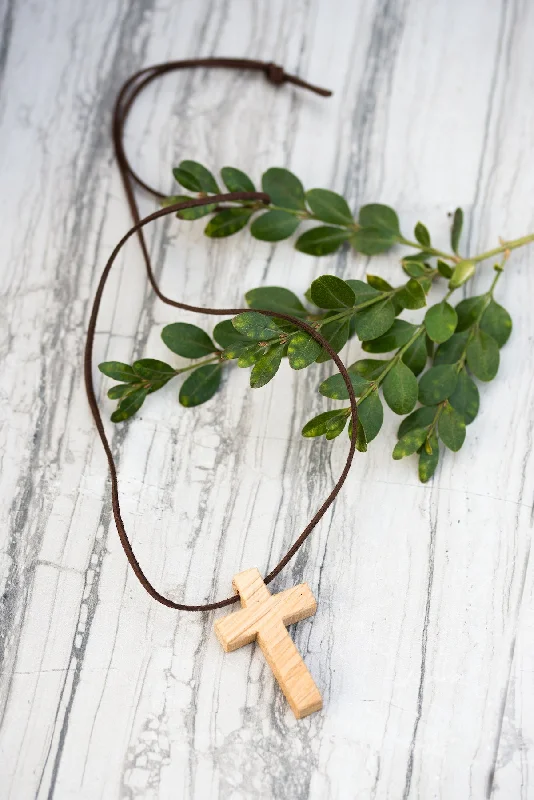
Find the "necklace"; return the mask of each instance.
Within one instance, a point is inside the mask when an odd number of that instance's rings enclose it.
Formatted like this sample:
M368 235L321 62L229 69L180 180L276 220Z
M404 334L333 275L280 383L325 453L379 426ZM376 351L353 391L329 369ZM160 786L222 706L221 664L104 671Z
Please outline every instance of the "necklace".
M278 564L263 579L257 568L249 569L234 576L233 584L236 594L223 600L197 605L188 605L176 602L162 595L148 580L135 556L121 516L116 465L97 402L92 375L93 348L98 314L108 276L121 249L132 236L136 235L142 250L148 280L159 299L176 308L209 315L232 316L245 312L248 308L211 308L191 306L163 295L155 278L143 232L146 225L160 218L183 209L226 201L249 200L270 203L269 195L258 192L235 192L201 197L167 206L141 219L134 191L135 184L160 200L166 195L149 186L132 169L126 156L123 142L125 123L134 101L141 91L155 79L174 70L197 67L248 69L263 72L273 84L280 85L287 82L324 96L331 93L284 72L282 68L271 63L245 59L207 58L169 62L143 69L130 77L120 91L114 108L112 129L115 154L134 224L116 245L102 273L93 301L87 333L84 360L85 385L90 408L107 458L111 482L111 495L113 514L121 543L128 561L140 583L153 599L166 606L181 611L209 611L229 606L240 600L242 609L217 620L214 629L224 649L228 652L257 640L296 717L301 718L320 709L322 705L321 695L288 632L286 626L315 614L316 602L308 585L304 583L271 596L267 587L297 552L336 498L350 470L356 446L357 428L357 410L355 394L349 374L338 355L316 328L288 314L254 309L265 316L286 320L307 333L319 343L334 361L345 383L350 401L352 428L349 452L341 474L327 498Z

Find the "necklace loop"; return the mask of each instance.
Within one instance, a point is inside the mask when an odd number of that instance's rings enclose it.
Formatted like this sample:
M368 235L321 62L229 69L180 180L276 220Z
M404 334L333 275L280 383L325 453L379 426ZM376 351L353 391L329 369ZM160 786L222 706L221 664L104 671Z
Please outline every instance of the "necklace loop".
M113 115L113 142L120 172L134 224L122 238L111 253L100 279L93 301L86 338L84 361L85 386L89 404L108 461L111 483L112 509L119 537L127 558L138 580L153 599L170 608L186 611L208 611L231 605L239 600L239 594L216 602L194 605L178 603L162 595L148 580L135 556L121 516L117 471L110 443L106 434L94 387L92 371L94 341L99 310L108 277L119 253L129 239L136 233L142 249L148 279L157 296L166 304L185 310L217 316L231 316L251 310L247 308L232 308L222 309L193 306L168 298L160 289L153 272L150 258L143 234L143 228L155 220L184 209L226 201L253 200L270 203L269 195L257 192L238 192L214 195L173 204L141 218L133 190L134 182L158 198L166 196L149 186L134 173L125 155L123 139L125 121L136 97L152 80L172 70L190 67L220 67L261 70L277 85L287 81L324 95L329 93L285 73L281 68L269 63L244 59L220 59L214 58L172 62L144 69L129 78L120 91ZM263 315L288 321L314 338L330 355L342 376L349 395L352 426L349 452L341 474L329 495L280 562L265 578L265 584L269 584L297 552L336 498L350 470L356 447L358 415L356 399L350 376L338 355L316 328L299 319L283 313L253 309Z

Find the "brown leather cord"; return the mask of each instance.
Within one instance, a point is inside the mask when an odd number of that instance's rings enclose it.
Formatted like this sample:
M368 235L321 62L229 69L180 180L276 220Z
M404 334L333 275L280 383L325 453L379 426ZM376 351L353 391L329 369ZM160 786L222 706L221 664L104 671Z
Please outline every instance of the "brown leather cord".
M134 182L160 199L166 195L150 187L135 174L129 164L124 151L123 140L125 121L136 97L153 79L173 70L194 67L218 67L256 70L264 72L270 81L277 85L288 82L326 97L331 93L285 73L283 69L271 63L244 59L209 58L170 62L141 70L126 81L119 94L113 114L113 141L120 172L134 224L115 247L103 271L94 298L87 333L84 360L85 385L89 404L108 462L111 481L112 507L117 530L127 558L136 576L149 595L165 606L182 611L207 611L228 606L238 601L238 594L217 602L194 605L177 603L159 593L146 577L135 556L122 519L119 499L117 470L96 397L92 372L93 348L98 314L107 279L119 253L124 245L136 233L142 248L148 279L157 296L165 303L181 309L217 316L231 316L251 310L247 308L234 308L220 309L192 306L169 298L161 292L154 275L143 232L144 226L153 221L183 209L221 202L246 200L270 203L268 195L258 192L236 192L209 196L167 206L141 219L133 188ZM355 451L357 430L357 404L350 377L340 358L327 341L314 327L291 315L259 309L260 314L286 320L312 336L331 356L344 380L349 395L352 424L352 432L348 456L341 474L330 494L278 565L265 577L265 584L271 583L302 545L336 498L349 472Z

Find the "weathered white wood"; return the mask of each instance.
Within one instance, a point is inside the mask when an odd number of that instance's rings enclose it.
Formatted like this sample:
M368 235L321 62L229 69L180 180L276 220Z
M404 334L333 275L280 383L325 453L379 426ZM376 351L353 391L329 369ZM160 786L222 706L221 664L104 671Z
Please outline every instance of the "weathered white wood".
M492 790L491 797L499 800L511 797L526 800L532 795L532 784L534 737L534 699L533 684L534 662L534 560L531 556L528 564L517 634L512 641L510 655L510 671L505 705L501 709L501 728L496 747L496 757L494 767L494 772L491 776Z
M344 191L354 206L378 200L398 207L406 231L421 217L445 245L448 210L466 208L470 250L492 246L498 234L510 237L534 230L532 148L534 117L532 97L534 6L525 0L455 5L445 0L244 3L239 0L188 3L36 2L8 1L1 10L0 147L2 254L0 537L2 582L0 772L1 797L108 798L439 798L528 797L533 794L532 712L532 565L526 582L534 482L533 436L532 251L514 254L498 292L516 324L495 383L481 387L482 408L460 453L445 455L433 484L419 485L412 460L393 462L390 455L397 422L391 413L368 454L359 458L336 507L273 586L273 592L306 580L317 597L320 613L295 627L295 640L323 691L324 710L302 722L295 721L261 656L245 648L226 658L212 632L214 615L179 614L153 604L128 570L110 515L106 468L82 391L81 360L89 299L111 248L130 223L109 141L110 108L121 81L136 68L172 57L218 54L266 58L336 91L330 100L270 86L259 76L200 72L167 77L140 99L128 130L128 149L142 174L171 191L170 167L185 156L218 167L233 163L258 178L269 165L288 165L305 183ZM233 574L253 563L266 573L309 519L342 467L348 442L304 441L298 433L304 421L327 406L314 390L328 368L296 374L286 368L261 392L248 391L245 371L232 370L222 401L189 411L178 406L174 385L150 399L138 420L113 432L124 514L138 556L159 589L189 603L225 596ZM273 248L244 234L220 243L204 239L201 224L156 223L147 236L166 292L191 302L237 303L248 287L282 284L301 292L322 272L362 278L368 260L346 253L316 261L282 243ZM99 323L96 358L168 357L158 337L163 324L178 318L212 327L212 320L174 313L148 293L137 248L131 244L110 284ZM399 282L399 267L395 256L375 260L371 270ZM487 287L489 265L481 269L472 292ZM346 360L360 351L353 342Z

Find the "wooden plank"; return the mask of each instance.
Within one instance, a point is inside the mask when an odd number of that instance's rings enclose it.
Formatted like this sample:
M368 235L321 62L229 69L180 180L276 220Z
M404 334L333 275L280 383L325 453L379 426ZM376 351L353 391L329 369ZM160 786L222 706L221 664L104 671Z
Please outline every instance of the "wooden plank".
M327 100L269 86L260 76L196 73L168 77L141 97L128 129L127 149L141 176L173 193L172 168L183 158L195 158L216 170L229 163L249 173L258 185L265 168L284 164L309 187L323 186L346 194L355 212L364 202L385 202L397 208L406 236L421 217L440 246L447 247L447 214L460 204L466 209L466 253L533 230L531 148L534 5L474 0L455 15L448 0L403 3L313 0L305 4L244 4L237 0L165 4L158 0L125 6L115 0L47 5L10 0L2 8L0 148L2 251L0 534L0 785L7 800L30 797L263 798L417 797L466 798L532 794L533 747L526 720L532 704L530 626L532 597L524 576L530 549L534 482L533 434L532 253L512 256L496 297L513 315L514 329L495 382L481 387L481 410L459 454L446 453L433 483L419 486L411 458L395 464L390 455L399 419L387 411L382 432L356 463L336 506L273 586L274 593L307 580L319 603L319 613L295 627L295 644L324 694L324 711L297 725L261 654L244 647L227 658L212 633L213 615L181 615L155 606L130 575L110 517L106 467L87 408L81 377L82 342L91 294L110 251L130 221L111 151L108 120L117 88L130 73L146 63L205 54L251 55L274 61L336 92ZM348 441L304 441L301 425L327 407L316 386L332 372L328 365L294 373L283 365L277 379L259 392L250 392L246 370L231 370L219 400L196 409L180 409L174 384L150 397L134 424L109 429L118 460L124 516L138 557L159 589L189 603L224 597L235 573L253 562L266 575L309 520L341 470ZM368 269L400 284L399 250L370 262L345 249L326 259L310 259L285 241L271 247L243 232L221 243L204 238L201 224L172 220L150 229L149 245L166 293L193 303L240 305L244 291L259 285L284 285L302 295L314 277L326 273L363 280ZM163 308L148 291L137 246L131 243L111 284L99 323L96 360L170 356L159 337L163 325L181 319L213 330L213 321ZM486 290L492 264L480 267L470 293ZM348 364L362 355L354 339L343 355ZM108 381L101 380L101 404L109 418ZM141 196L145 212L156 206Z

